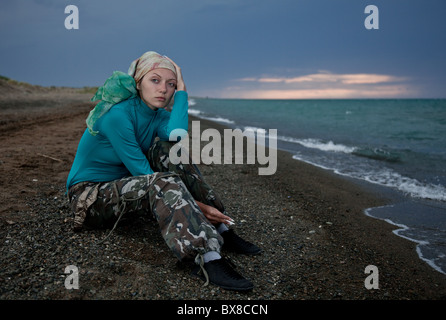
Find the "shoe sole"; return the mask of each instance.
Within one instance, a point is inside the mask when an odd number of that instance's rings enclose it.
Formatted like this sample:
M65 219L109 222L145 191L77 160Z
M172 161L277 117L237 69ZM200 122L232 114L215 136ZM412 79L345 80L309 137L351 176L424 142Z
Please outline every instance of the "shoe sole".
M209 284L210 283L223 289L227 290L244 292L253 290L254 286L254 285L250 287L241 287L243 288L235 287L231 287L214 283L213 281L209 280ZM198 274L198 273L200 269L198 267L198 270L194 270L190 273L194 276L204 281L206 281L206 278L203 276Z

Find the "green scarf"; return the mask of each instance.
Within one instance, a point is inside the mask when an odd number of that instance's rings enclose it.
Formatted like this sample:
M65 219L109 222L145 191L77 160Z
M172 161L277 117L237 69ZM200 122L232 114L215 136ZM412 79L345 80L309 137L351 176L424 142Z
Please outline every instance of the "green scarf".
M127 99L137 96L136 84L133 77L125 73L116 70L111 77L107 79L103 86L100 87L91 101L96 101L101 100L89 114L86 120L87 126L90 134L94 136L97 135L98 131L93 131L93 127L96 121L107 112L116 104Z

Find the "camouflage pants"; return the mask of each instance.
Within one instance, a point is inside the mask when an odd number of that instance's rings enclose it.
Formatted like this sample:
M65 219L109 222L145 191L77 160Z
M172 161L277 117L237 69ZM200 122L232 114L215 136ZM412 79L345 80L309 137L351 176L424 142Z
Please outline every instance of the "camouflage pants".
M223 241L216 229L207 219L197 205L196 200L212 206L225 213L225 209L219 198L209 185L205 182L199 170L195 164L171 164L169 160L169 151L173 143L164 141L157 141L148 152L147 157L152 168L155 172L154 174L139 176L132 176L109 182L99 183L96 201L89 208L86 215L84 225L90 228L111 227L122 215L127 216L134 214L151 214L157 221L164 240L179 260L195 258L196 254L203 254L209 251L219 251Z

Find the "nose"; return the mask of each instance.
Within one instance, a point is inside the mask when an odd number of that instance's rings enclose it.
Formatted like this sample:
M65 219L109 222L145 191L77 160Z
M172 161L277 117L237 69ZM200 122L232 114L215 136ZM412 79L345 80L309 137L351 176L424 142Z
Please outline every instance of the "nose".
M167 91L167 86L168 84L166 83L164 83L160 85L159 90L161 93L166 93Z

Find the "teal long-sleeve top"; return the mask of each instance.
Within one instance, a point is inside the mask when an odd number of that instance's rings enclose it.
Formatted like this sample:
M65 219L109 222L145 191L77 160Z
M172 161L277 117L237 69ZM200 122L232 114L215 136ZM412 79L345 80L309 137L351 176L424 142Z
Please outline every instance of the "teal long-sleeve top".
M174 102L171 113L163 109L151 110L138 96L121 102L113 106L109 111L96 121L93 129L100 132L95 136L91 135L87 129L80 140L74 161L67 179L67 190L72 186L80 182L104 182L111 181L125 177L152 174L153 172L145 155L157 136L162 140L169 140L169 136L173 130L178 129L188 130L188 94L184 91L176 91L174 98Z

